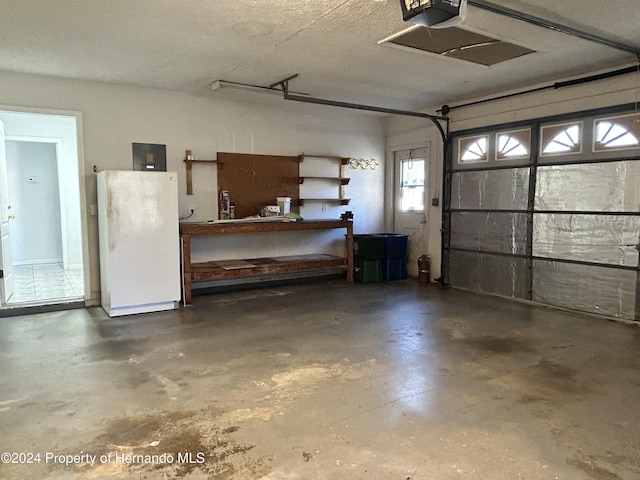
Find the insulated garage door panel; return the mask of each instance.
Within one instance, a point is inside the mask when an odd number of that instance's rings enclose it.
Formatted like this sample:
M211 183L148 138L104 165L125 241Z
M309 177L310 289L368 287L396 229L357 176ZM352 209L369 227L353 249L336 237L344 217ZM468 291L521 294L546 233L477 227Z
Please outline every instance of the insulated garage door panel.
M538 167L535 203L535 211L543 211L547 210L613 212L640 212L640 161L617 161L615 162L544 166Z
M526 210L528 201L529 168L512 168L507 169L480 171L467 171L457 172L452 175L451 196L451 208L456 209L519 210Z
M511 297L526 298L527 294L526 280L527 276L527 261L523 258L470 252L454 251L450 252L450 283L455 286L466 289Z
M638 251L635 247L640 237L640 216L616 215L560 214L535 214L533 228L533 257L545 257L632 267L638 266Z
M520 255L526 255L527 229L527 213L487 212L452 212L451 217L451 246L460 249Z
M635 315L637 271L542 260L533 260L533 300L545 304L563 307L627 319L633 320Z

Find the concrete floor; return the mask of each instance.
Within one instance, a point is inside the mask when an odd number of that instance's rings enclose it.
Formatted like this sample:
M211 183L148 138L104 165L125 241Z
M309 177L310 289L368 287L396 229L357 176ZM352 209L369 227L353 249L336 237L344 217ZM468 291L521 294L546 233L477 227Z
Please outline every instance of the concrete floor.
M640 329L634 326L406 281L346 287L341 280L196 297L192 307L175 311L110 319L98 308L0 319L0 451L28 454L8 456L10 461L41 461L24 465L0 463L1 479L333 479L411 480L470 479L640 479Z

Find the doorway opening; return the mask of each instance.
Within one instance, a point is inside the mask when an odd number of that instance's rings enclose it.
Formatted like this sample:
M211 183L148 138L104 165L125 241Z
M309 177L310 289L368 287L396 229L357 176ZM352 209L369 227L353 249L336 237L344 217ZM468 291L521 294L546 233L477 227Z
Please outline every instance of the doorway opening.
M428 229L426 200L428 193L429 180L428 176L429 168L429 146L411 149L394 151L394 183L395 187L394 208L394 232L407 235L408 239L407 262L407 271L410 276L418 276L417 259L422 255L428 252Z
M0 111L0 119L4 132L3 144L0 148L0 186L4 191L1 198L3 223L1 251L2 257L2 282L0 310L3 316L26 307L83 303L85 295L85 276L81 211L77 121L75 116L56 115L7 111Z

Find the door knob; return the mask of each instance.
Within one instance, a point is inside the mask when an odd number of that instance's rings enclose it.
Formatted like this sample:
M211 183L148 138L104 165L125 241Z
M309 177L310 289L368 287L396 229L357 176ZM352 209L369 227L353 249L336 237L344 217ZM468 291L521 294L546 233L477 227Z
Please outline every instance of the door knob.
M16 218L15 215L9 215L8 218L11 219L15 219Z

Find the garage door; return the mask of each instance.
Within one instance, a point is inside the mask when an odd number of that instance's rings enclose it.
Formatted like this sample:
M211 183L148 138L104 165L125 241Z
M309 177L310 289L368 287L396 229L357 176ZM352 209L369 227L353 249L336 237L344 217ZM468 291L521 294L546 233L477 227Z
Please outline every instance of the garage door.
M446 180L447 190L445 218L444 280L453 286L483 292L531 300L541 303L636 321L640 320L639 268L640 230L640 125L633 113L595 113L589 116L552 122L539 121L524 125L454 135Z

